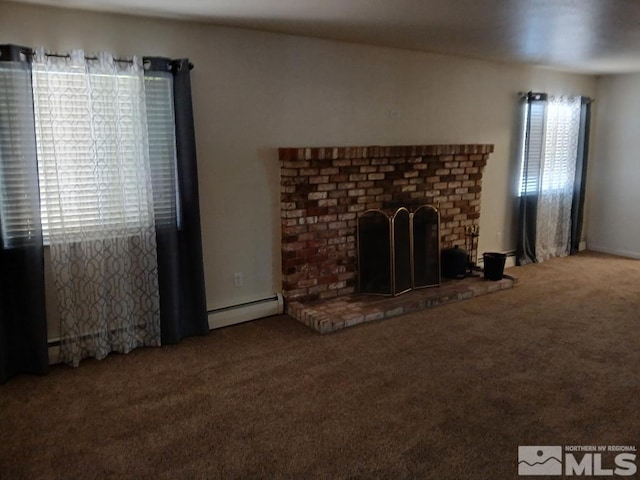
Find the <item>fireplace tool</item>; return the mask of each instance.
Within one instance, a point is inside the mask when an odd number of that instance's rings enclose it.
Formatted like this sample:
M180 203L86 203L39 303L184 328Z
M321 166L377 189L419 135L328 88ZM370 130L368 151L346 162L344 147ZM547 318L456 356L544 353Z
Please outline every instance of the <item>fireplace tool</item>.
M477 252L475 244L476 240L479 235L478 230L479 230L477 225L472 225L465 228L465 248L467 248L468 255L467 260L467 269L466 276L471 277L480 276L480 274L475 271L477 264Z

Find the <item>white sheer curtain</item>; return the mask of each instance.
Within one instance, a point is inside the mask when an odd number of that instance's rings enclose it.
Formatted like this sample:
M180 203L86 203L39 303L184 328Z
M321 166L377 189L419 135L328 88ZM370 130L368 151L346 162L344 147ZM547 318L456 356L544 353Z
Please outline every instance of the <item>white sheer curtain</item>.
M580 124L581 97L550 97L547 103L544 146L538 187L539 191L536 225L536 240L535 249L537 260L541 262L555 256L567 256L570 250L571 212L574 188Z
M160 319L156 246L145 105L143 68L140 59L135 58L130 62L115 61L109 53L87 58L83 51L74 51L66 56L47 55L43 50L37 50L33 64L33 76L43 228L45 240L50 246L61 325L60 355L62 360L75 365L84 357L104 358L111 350L126 353L139 346L156 346L160 344Z

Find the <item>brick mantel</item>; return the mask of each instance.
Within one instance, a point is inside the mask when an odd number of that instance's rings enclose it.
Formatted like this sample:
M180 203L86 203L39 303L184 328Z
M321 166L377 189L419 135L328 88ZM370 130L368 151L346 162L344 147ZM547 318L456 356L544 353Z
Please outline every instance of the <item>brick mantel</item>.
M431 145L280 148L283 294L286 300L307 301L353 293L357 282L356 227L358 214L368 209L431 204L439 208L441 219L441 243L443 248L464 244L465 227L479 224L482 171L495 146L487 144L462 144L458 145Z
M401 158L427 156L456 155L480 155L494 153L494 144L452 144L450 145L421 145L399 146L375 146L353 147L318 147L278 148L280 161L326 160L377 158Z

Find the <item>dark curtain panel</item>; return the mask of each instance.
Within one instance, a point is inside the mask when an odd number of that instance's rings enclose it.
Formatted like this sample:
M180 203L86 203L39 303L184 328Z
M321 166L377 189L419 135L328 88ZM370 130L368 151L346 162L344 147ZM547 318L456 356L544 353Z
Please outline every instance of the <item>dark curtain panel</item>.
M38 180L30 59L31 51L25 48L0 44L0 383L19 373L46 373L48 366L47 333L45 310L43 243L40 215Z
M582 233L586 187L586 181L588 157L590 126L591 106L592 100L583 96L582 101L580 124L580 135L578 143L578 150L576 162L576 169L572 207L572 219L571 232L570 251L572 255L578 252Z
M543 148L544 123L546 95L542 94L535 94L530 92L521 100L522 104L524 122L522 176L522 180L519 186L519 193L520 197L518 231L516 254L516 265L523 265L537 262L535 249L536 239L536 222L539 193L539 179L542 162Z
M201 235L198 183L190 76L191 65L187 59L173 60L155 57L145 58L147 101L150 135L150 148L154 201L168 198L169 202L161 202L156 211L162 340L163 344L176 343L186 336L206 334L209 330L207 315ZM175 145L168 145L167 123L159 118L167 115L165 85L170 85L173 101L173 117L175 133ZM148 101L155 91L158 101ZM168 162L174 162L174 169L170 168Z

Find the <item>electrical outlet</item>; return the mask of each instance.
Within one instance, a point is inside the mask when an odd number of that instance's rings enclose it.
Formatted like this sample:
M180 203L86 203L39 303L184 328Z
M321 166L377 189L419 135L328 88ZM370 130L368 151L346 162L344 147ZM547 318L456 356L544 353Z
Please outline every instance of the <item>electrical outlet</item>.
M241 272L236 272L233 277L234 281L234 286L237 287L242 287L244 282L243 275L243 273Z
M502 241L502 232L497 232L496 235L496 242L499 243Z

